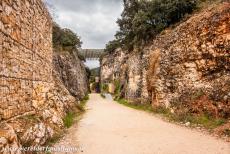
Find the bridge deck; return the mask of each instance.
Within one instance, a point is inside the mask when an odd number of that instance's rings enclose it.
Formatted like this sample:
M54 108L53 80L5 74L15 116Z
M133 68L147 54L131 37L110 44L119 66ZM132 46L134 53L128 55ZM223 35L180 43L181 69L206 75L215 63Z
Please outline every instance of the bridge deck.
M101 57L105 52L104 53L104 49L79 49L79 54L82 56L86 59L97 59Z

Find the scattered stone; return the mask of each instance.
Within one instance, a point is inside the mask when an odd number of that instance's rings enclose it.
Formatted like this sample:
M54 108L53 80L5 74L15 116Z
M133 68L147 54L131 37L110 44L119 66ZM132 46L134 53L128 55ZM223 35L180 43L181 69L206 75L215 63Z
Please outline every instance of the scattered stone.
M191 126L190 125L190 122L186 122L185 125L187 127Z

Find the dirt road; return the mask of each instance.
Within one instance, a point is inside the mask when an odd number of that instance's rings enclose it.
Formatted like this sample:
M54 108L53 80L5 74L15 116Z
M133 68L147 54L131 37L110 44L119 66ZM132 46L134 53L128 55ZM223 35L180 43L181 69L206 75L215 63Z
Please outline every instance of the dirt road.
M69 146L81 145L82 149L80 153L87 154L230 154L230 143L225 142L199 132L173 124L165 122L151 114L129 108L114 102L108 99L104 99L99 95L95 94L91 94L90 99L87 105L88 110L81 121L70 129L68 135L61 141L56 146L64 145Z

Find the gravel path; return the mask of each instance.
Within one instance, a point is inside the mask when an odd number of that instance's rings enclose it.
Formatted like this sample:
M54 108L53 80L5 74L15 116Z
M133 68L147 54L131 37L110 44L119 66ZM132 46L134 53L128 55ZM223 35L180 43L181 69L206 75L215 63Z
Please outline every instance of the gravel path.
M103 99L99 94L91 94L89 102L87 104L87 111L80 122L69 129L69 133L55 146L72 146L81 145L82 151L78 153L89 154L230 154L230 143L228 143L197 131L166 122L148 113L129 108L114 102L108 99ZM75 154L78 152L72 152Z

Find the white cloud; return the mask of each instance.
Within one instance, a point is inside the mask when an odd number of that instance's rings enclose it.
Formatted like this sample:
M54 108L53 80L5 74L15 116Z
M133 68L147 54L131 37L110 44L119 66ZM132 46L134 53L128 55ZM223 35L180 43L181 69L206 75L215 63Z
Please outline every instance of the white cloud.
M120 17L123 8L122 4L122 0L64 0L66 1L60 0L45 0L54 7L54 11L56 15L55 20L61 27L69 28L75 32L80 35L83 42L83 48L104 48L106 43L114 38L114 34L118 29L116 22L117 18Z

